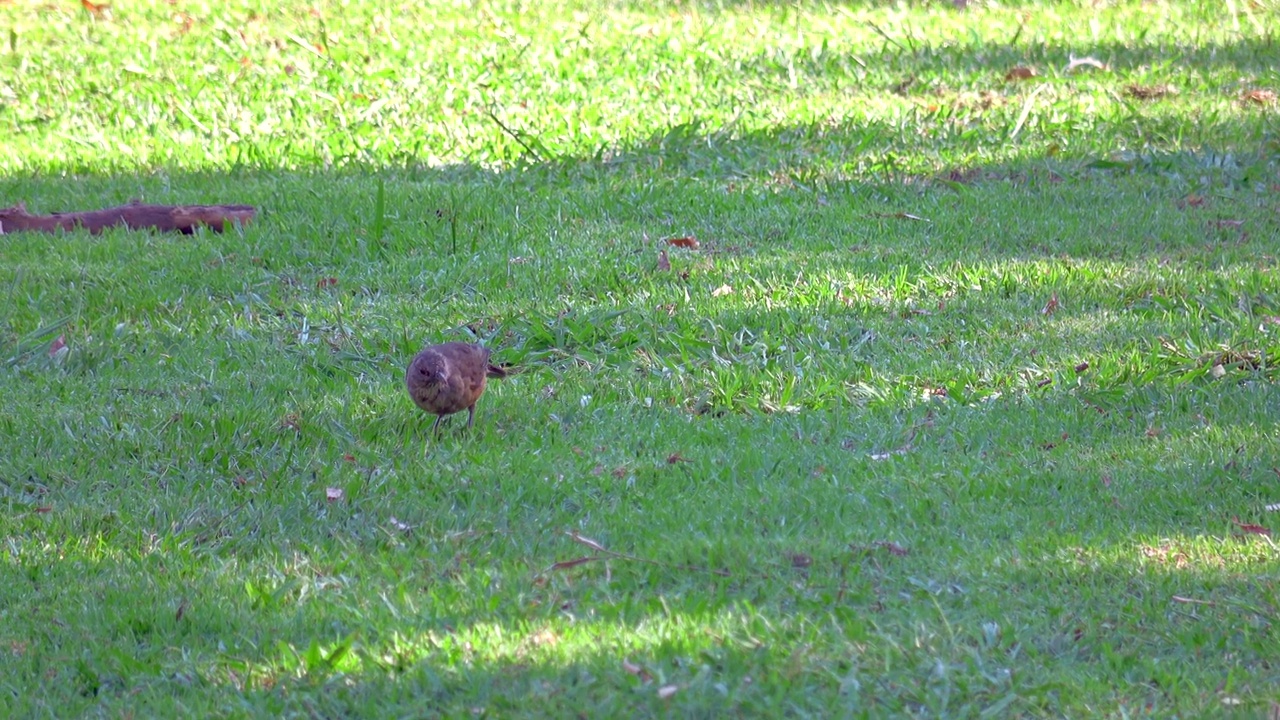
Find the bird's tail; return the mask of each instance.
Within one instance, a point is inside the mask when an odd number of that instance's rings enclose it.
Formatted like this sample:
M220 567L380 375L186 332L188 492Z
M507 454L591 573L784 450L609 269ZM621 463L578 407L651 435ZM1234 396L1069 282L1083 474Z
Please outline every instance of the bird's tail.
M489 363L491 364L487 364L486 372L487 378L506 378L509 374L508 369Z

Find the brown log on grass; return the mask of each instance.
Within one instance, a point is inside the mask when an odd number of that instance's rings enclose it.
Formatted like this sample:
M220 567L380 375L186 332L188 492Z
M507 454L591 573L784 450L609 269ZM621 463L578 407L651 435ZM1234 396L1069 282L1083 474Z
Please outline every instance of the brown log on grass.
M33 231L53 233L59 230L70 231L82 226L92 234L99 234L106 228L123 225L131 229L153 229L164 232L194 233L197 227L204 226L221 233L228 224L246 225L256 216L256 208L248 205L206 205L178 206L146 205L135 202L125 205L93 211L58 213L47 215L31 215L22 204L0 210L0 234L21 231Z

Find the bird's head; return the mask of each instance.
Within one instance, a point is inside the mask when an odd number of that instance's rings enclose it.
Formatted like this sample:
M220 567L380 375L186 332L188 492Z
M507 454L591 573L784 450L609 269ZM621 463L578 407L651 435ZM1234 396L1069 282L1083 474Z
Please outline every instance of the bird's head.
M408 374L410 383L429 386L443 383L447 374L448 367L444 359L434 355L424 355L416 358L409 369Z

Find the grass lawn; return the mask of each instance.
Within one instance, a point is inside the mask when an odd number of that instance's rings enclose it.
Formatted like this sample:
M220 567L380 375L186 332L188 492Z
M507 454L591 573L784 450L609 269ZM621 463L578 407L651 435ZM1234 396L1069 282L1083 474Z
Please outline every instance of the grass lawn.
M0 717L58 717L1275 717L1280 710L1280 555L1267 529L1280 529L1280 50L1277 0L1218 2L778 2L249 2L0 0L0 207L23 202L32 213L94 209L138 198L161 204L254 203L261 214L248 228L183 237L141 232L0 234ZM437 439L402 387L405 364L424 343L482 340L518 373L490 384L469 434L455 415Z

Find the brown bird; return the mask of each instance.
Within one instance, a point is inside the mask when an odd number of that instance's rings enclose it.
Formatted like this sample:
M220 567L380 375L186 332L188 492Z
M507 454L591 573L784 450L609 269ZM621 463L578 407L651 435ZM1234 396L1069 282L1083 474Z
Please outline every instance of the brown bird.
M489 362L490 350L482 346L459 342L450 342L425 348L414 357L406 373L406 387L415 404L423 410L438 416L431 429L435 432L444 416L466 409L469 413L467 427L472 428L476 403L485 390L487 377L502 378L507 376L507 371Z

